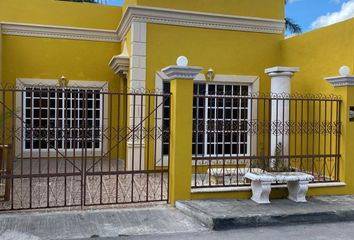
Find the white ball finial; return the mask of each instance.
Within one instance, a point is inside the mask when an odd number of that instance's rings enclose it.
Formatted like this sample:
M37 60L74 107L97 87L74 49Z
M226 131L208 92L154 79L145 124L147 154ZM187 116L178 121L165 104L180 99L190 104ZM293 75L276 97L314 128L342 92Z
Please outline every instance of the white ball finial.
M342 66L341 68L340 66L339 73L341 76L348 76L350 73L350 68L347 66Z
M187 57L183 56L181 56L177 58L177 66L183 67L187 67L188 65L188 61Z

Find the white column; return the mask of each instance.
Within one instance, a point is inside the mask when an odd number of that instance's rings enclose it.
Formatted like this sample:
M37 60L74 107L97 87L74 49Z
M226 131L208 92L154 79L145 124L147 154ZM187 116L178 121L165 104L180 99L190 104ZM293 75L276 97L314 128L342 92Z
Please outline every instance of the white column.
M265 73L271 77L271 92L274 98L281 94L288 95L291 93L291 79L295 73L299 71L299 68L295 67L275 67L271 68L265 69ZM290 120L289 111L290 106L289 101L285 101L273 99L271 105L271 120L272 127L278 126L279 130L283 131L282 127ZM271 149L271 155L275 155L277 145L281 143L282 149L282 154L287 155L289 154L289 135L284 133L285 134L277 134L271 131L271 143L270 141Z
M140 128L145 126L146 123L141 123L142 119L144 120L146 114L145 111L145 100L143 96L131 96L129 99L129 122L130 130L137 128L134 132L135 140L132 136L128 141L127 170L144 170L145 168L144 163L145 151L145 145L144 147L145 139L140 142L141 134ZM130 73L129 90L139 92L144 92L146 88L146 31L147 27L146 23L138 22L133 22L131 25L131 44ZM140 127L136 126L140 125Z

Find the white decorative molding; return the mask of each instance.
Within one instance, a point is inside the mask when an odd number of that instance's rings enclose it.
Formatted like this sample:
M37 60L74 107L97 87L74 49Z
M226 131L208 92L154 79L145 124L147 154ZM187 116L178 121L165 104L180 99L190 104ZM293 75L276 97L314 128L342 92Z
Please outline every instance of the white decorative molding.
M112 30L94 29L88 28L84 28L61 26L44 25L36 24L31 24L3 22L1 24L2 34L6 35L27 36L49 38L56 38L63 39L82 40L97 41L108 42L119 42L119 40L116 31Z
M174 66L169 66L161 70L162 72L166 74L166 75L170 80L175 79L195 79L195 78L200 72L203 68L201 67L192 67Z
M33 88L34 87L45 87L54 88L59 87L58 79L50 79L28 78L16 78L16 88L23 90L27 87ZM91 81L81 80L72 80L70 79L67 86L69 88L94 89L99 89L103 92L107 92L109 88L108 82L104 81L96 80ZM22 120L24 108L23 106L24 102L24 95L25 91L16 91L16 109L18 109L17 113L16 122L16 129L22 129L24 123ZM20 143L25 139L21 137L17 137L15 147L15 156L24 158L35 157L39 156L41 151L37 149L32 151L25 149L21 149L24 145ZM78 156L82 155L81 151L76 151L76 152L72 149L49 149L48 157L57 157L55 156L68 157ZM104 100L102 106L103 110L104 110L102 119L104 128L108 125L108 118L109 114L108 109L108 94L103 95ZM89 156L101 154L102 150L107 152L108 140L104 138L103 143L103 149L94 149L87 149L87 153L84 153Z
M239 31L256 32L278 34L282 34L284 29L284 20L228 15L199 12L142 6L128 6L120 23L116 31L112 30L73 27L36 24L19 23L9 22L3 22L0 24L2 28L2 33L7 35L26 36L67 39L80 40L100 41L107 42L121 42L130 28L133 22L165 24L171 25L215 29Z
M131 26L131 48L129 70L129 89L146 89L146 38L147 24L139 22L133 22ZM127 155L128 159L127 170L142 170L146 169L144 158L139 157L144 155L145 151L145 147L144 142L134 142L134 138L130 138L127 143L128 153ZM129 125L131 129L135 128L137 123L141 122L141 119L145 118L145 104L146 99L142 96L130 96L128 100L129 108Z
M259 76L237 75L232 75L216 74L213 81L208 83L214 83L235 84L246 84L251 86L251 92L255 93L259 92L260 82L260 78ZM155 88L158 89L162 89L163 87L163 81L167 81L171 79L163 72L159 71L157 73L156 71L155 82ZM205 75L201 73L199 73L194 79L195 82L205 82L207 81Z
M338 76L334 77L329 77L324 79L326 80L335 87L341 87L354 86L354 76Z
M265 73L268 75L272 77L275 76L284 76L288 75L292 76L293 75L297 72L299 72L299 68L297 67L289 67L278 66L274 67L265 69Z
M109 64L110 68L112 69L115 74L120 75L127 75L129 70L130 62L130 57L129 55L127 46L126 41L124 41L123 50L123 52L119 55L113 56Z
M141 6L128 6L121 21L117 30L119 39L123 39L130 27L132 22L139 22L163 24L172 25L193 27L213 29L217 29L239 31L256 32L278 34L282 34L284 29L284 20L251 17L228 15L209 13L180 10L161 8Z

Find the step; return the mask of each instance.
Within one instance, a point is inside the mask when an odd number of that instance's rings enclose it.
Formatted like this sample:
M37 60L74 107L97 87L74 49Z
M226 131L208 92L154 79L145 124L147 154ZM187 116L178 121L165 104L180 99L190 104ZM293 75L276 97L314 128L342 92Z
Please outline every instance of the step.
M354 221L354 196L324 196L308 198L308 203L296 203L286 199L271 200L271 204L260 205L250 200L202 200L182 201L176 202L176 208L185 214L196 219L211 229L216 230L224 230L265 226L290 225L295 224L318 223L325 223L345 221Z

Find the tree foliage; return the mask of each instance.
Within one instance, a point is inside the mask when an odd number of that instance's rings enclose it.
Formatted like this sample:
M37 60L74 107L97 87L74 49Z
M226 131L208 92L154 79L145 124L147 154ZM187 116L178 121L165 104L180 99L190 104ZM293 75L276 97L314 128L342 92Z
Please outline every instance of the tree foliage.
M285 18L285 25L286 31L287 29L290 33L295 34L297 34L302 33L302 29L300 25L295 22L290 18ZM286 5L288 1L287 0L283 0L285 1L285 3Z

